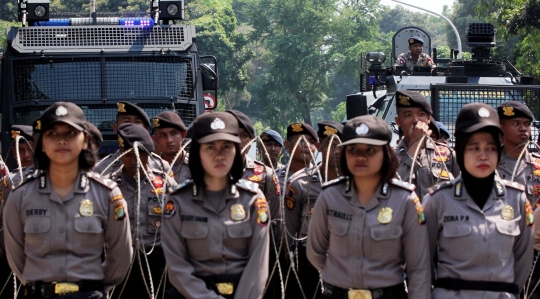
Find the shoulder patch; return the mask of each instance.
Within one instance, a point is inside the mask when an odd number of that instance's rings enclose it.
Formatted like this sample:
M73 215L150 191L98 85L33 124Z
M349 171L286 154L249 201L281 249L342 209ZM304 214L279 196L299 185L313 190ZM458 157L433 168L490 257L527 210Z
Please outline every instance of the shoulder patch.
M91 172L87 172L86 174L88 178L93 180L108 188L112 190L113 189L116 187L117 187L117 183L110 179L106 177L100 176L102 175L89 171Z
M240 179L236 184L236 186L243 189L251 192L256 194L259 188L259 185L250 181L242 179Z
M327 182L323 184L322 188L324 189L325 188L329 186L337 184L348 181L348 177L344 176L342 176L338 178Z
M429 194L433 194L442 189L444 189L452 186L453 184L453 182L451 181L446 181L448 182L441 183L433 186L427 189L427 190Z
M410 184L409 183L396 179L392 179L391 181L392 185L394 185L410 191L414 191L416 187L414 186L416 185Z
M175 193L180 190L184 188L192 185L193 184L193 180L188 180L190 179L186 180L169 188L169 193L171 194Z
M519 183L514 182L507 180L501 179L500 181L507 187L508 187L522 191L525 191L525 186Z

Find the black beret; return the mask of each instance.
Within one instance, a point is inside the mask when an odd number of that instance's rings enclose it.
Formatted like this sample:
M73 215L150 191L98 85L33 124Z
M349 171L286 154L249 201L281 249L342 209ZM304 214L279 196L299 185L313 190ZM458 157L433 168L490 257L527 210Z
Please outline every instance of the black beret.
M98 144L102 144L103 142L103 138L101 133L97 127L93 124L90 122L86 122L86 131Z
M117 115L134 115L139 117L144 122L145 126L149 128L150 126L150 121L148 116L144 110L136 105L129 102L118 102L117 105Z
M326 120L323 120L317 124L318 126L318 136L321 141L335 134L336 135L340 138L341 141L342 137L342 134L344 125L338 122Z
M287 128L287 139L288 139L296 135L307 135L311 136L314 140L318 142L318 137L314 129L309 124L305 123L291 123Z
M118 140L120 147L127 150L133 148L134 143L137 142L145 148L149 152L154 151L154 144L152 139L148 131L144 128L139 125L134 124L130 123L122 123L118 128L117 132L118 136Z
M177 113L170 111L165 111L160 113L153 118L153 125L154 129L157 128L176 128L182 131L187 131L187 128L183 122L181 118Z
M239 111L235 110L228 110L225 112L232 114L237 120L240 127L245 129L248 133L252 139L255 138L256 135L254 127L250 119L243 113Z
M497 108L498 115L500 119L510 119L522 117L527 118L532 121L534 117L532 113L526 105L520 102L514 101L508 101L499 105Z
M229 113L223 112L214 112L212 113L205 113L199 116L194 120L192 130L193 130L192 139L200 143L207 143L218 140L226 140L238 143L240 143L240 140L238 136L238 122L234 116Z
M396 103L396 107L404 108L417 107L421 108L429 114L433 114L431 106L425 96L418 92L407 90L400 90L396 92L396 97L395 101Z
M343 129L343 138L340 146L357 143L375 145L382 145L389 144L392 139L392 131L390 127L383 119L370 115L364 115L348 120Z
M490 106L486 104L482 103L470 103L462 107L460 111L456 120L455 130L456 134L461 133L472 133L484 128L488 127L492 127L497 129L502 134L499 123L499 118L495 110Z
M418 36L413 36L408 39L408 44L411 45L418 43L421 43L423 45L425 44L423 40L423 39Z
M80 131L84 131L86 121L83 110L79 107L73 103L69 102L56 102L47 108L40 117L34 124L34 131L44 131L50 126L55 123L60 122L66 123L71 126Z
M283 140L281 136L277 131L273 130L264 130L260 136L260 138L264 141L274 141L280 144L282 148L284 145Z
M11 128L11 137L13 140L19 135L23 137L28 141L32 141L32 138L33 130L32 126L24 125L12 125Z

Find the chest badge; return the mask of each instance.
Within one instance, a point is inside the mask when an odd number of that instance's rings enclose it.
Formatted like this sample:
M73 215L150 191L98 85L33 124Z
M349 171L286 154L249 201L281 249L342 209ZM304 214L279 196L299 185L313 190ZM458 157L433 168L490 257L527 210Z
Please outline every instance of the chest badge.
M85 217L89 217L93 215L93 204L89 199L85 199L81 201L81 202L79 210L81 216Z
M514 219L514 211L513 207L509 206L510 205L505 205L502 210L501 215L502 219L509 221Z
M231 219L237 221L238 221L242 220L246 218L246 213L244 209L243 205L239 204L235 204L230 207L231 212Z
M379 212L377 219L379 223L383 224L387 224L391 222L392 218L392 214L393 210L392 209L388 207L383 207Z

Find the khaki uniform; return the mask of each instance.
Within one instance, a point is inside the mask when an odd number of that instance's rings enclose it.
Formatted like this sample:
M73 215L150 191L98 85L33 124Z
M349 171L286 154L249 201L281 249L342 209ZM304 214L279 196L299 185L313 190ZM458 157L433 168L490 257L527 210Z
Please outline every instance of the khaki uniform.
M280 190L284 190L286 186L285 177L288 165L283 165L283 167L276 169L276 173ZM303 173L310 170L312 167L312 165L309 166L311 167L302 169L294 173L290 170L287 179L288 182L292 180L297 176L302 174Z
M397 58L395 63L394 66L406 66L412 71L414 66L418 66L435 68L437 66L436 65L428 54L424 53L420 54L418 60L413 60L412 57L410 50L409 52L400 54Z
M114 164L108 167L120 154L120 152L118 149L116 152L105 157L101 160L97 162L92 171L101 174L107 167L107 169L103 175L107 175L114 171L122 165L121 159L117 160ZM148 157L149 164L152 168L161 170L166 172L170 168L170 164L159 156L153 153Z
M445 278L458 279L469 281L483 281L507 283L513 283L522 288L531 268L533 255L532 228L526 224L532 220L532 210L521 185L502 180L496 176L491 195L481 210L467 192L460 176L454 180L433 187L423 201L429 236L429 246L437 279ZM435 288L433 292L433 299L453 298L516 298L514 294L488 291L454 290Z
M182 155L177 159L176 164L172 166L171 171L172 174L174 179L176 183L181 183L189 179L191 179L191 174L189 168L189 155L185 150ZM169 169L165 169L166 172Z
M247 298L254 299L262 297L268 274L269 242L269 219L264 218L268 213L264 195L255 184L241 179L238 184L230 186L224 193L222 206L217 210L205 198L204 191L189 181L175 187L167 197L164 212L163 234L170 237L163 239L163 247L168 265L169 280L186 298L201 299L224 298L209 289L201 277L205 277L232 274L239 274L240 278L235 290L234 298L243 299Z
M242 179L256 183L259 185L259 189L263 192L268 202L270 208L270 212L272 216L272 220L277 219L282 219L282 216L280 200L280 187L276 176L270 168L265 166L262 162L252 160L246 155L246 159L244 171Z
M118 169L110 174L110 179L117 183L131 212L129 215L132 235L134 235L137 222L140 225L139 240L143 243L145 248L148 250L155 246L161 246L161 235L159 230L162 224L163 206L163 201L168 188L177 184L173 179L165 175L162 171L148 167L147 171L150 177L149 179L141 173L139 214L139 220L135 219L137 207L138 196L136 178L129 178L123 172L123 165ZM137 244L132 244L138 249Z
M432 142L427 139L425 148L420 150L417 159L414 159L407 154L408 147L402 139L396 150L399 162L398 173L402 181L409 182L409 175L414 164L413 176L411 183L417 186L415 190L421 200L428 193L427 189L432 186L437 184L443 181L447 181L456 177L461 173L455 156L455 152L446 145ZM446 168L442 165L445 164Z
M24 284L31 282L79 282L85 280L94 280L101 281L106 289L118 284L122 281L130 265L132 254L131 236L126 203L115 183L107 179L103 179L96 173L80 171L73 190L64 199L60 199L52 189L47 172L37 172L22 185L13 190L5 206L4 222L7 257L13 271ZM104 261L101 260L104 246L108 249Z
M430 298L431 286L429 276L429 258L426 226L419 224L422 219L421 207L413 186L397 180L380 185L378 191L370 201L367 207L363 208L359 202L352 182L344 177L326 184L314 207L307 239L307 255L312 264L320 271L324 282L343 289L357 289L372 290L402 284L404 275L403 264L406 263L406 268L409 298Z
M536 209L536 205L539 204L538 200L540 197L540 155L533 153L525 153L520 161L515 173L514 179L513 181L525 186L525 193L534 210ZM497 168L497 172L502 179L511 180L513 172L517 162L517 159L506 156L503 154L502 158Z

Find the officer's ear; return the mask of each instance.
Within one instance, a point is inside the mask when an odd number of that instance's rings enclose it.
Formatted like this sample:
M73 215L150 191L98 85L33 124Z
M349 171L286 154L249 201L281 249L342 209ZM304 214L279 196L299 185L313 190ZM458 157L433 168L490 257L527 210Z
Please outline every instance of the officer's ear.
M84 138L85 136L84 140L82 150L87 150L89 146L90 140L90 136L88 134L84 133Z
M188 132L186 131L182 131L181 136L182 134L182 139L185 139L187 135Z

